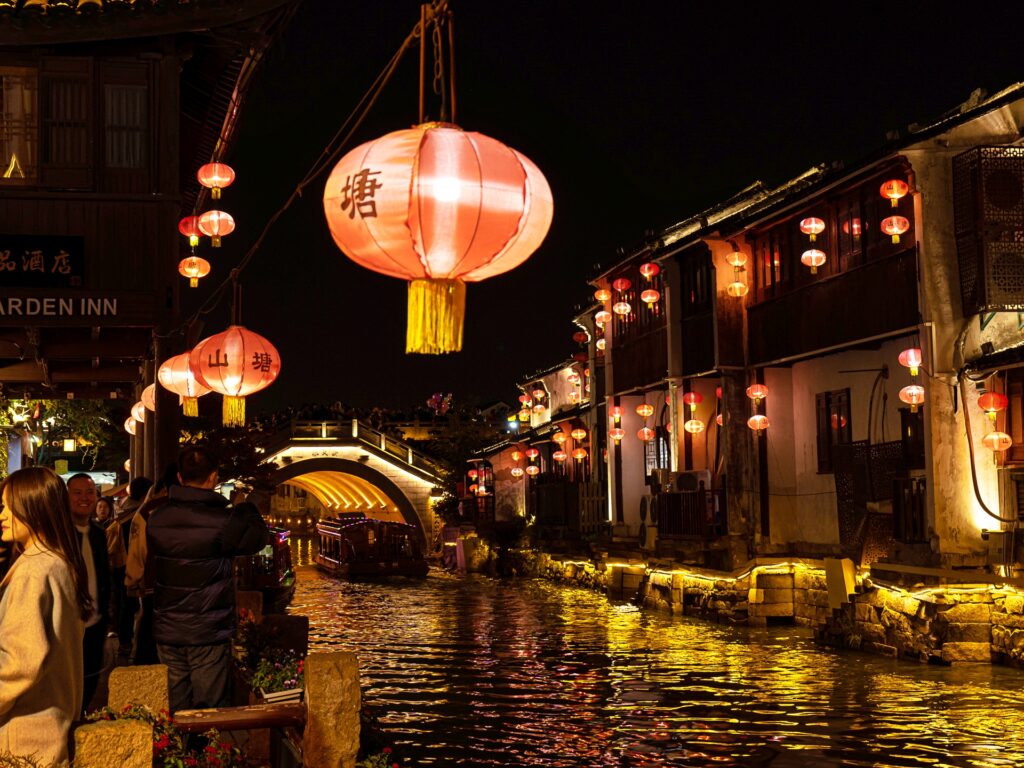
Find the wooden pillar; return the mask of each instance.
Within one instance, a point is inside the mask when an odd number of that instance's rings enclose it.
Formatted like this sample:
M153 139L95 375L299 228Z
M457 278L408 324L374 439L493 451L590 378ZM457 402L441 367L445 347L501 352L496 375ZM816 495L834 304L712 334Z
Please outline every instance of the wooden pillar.
M144 408L145 418L145 426L143 438L142 465L138 474L154 480L155 421L153 412ZM145 367L144 386L148 386L153 380L153 369L151 361L147 361Z
M154 424L154 480L161 475L170 464L176 461L179 448L179 430L181 410L177 402L177 396L162 386L158 382L156 386L155 412L150 415ZM154 369L159 371L159 366L173 355L168 340L158 335L154 335Z

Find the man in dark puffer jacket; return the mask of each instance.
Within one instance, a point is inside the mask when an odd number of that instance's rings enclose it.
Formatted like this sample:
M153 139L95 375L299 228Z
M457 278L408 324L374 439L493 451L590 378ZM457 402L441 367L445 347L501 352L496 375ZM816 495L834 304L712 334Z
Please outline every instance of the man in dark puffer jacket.
M180 453L178 464L181 487L170 487L166 503L149 519L146 536L155 571L154 634L160 661L168 666L171 710L225 706L228 702L230 640L235 628L236 603L233 576L233 557L258 553L270 540L270 534L257 509L249 503L232 507L222 495L212 491L217 482L217 462L205 447L189 447Z

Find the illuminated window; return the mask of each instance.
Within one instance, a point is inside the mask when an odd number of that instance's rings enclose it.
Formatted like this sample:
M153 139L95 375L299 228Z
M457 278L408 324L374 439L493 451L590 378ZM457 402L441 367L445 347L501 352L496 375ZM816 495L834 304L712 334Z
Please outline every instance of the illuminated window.
M38 76L34 69L19 67L0 67L0 185L19 185L33 182L37 179L38 157Z

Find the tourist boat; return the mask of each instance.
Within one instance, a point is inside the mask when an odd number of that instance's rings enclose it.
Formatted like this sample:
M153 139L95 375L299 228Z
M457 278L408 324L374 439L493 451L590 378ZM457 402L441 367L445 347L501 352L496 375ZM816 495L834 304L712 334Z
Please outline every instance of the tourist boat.
M336 518L322 519L317 525L319 549L315 560L319 567L332 575L351 578L361 578L396 575L418 577L427 576L428 565L423 557L415 527L408 524L368 518L362 513L339 514Z
M263 596L263 613L283 613L293 597L296 585L295 574L292 568L288 530L269 526L273 541L253 556L235 558L234 569L236 588L240 590L261 592Z

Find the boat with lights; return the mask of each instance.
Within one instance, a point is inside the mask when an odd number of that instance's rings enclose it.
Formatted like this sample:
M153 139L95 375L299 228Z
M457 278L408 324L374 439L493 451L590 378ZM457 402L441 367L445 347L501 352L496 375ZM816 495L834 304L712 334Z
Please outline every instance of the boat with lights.
M397 575L415 577L426 577L429 567L424 557L415 526L404 523L368 518L360 511L321 520L316 526L319 547L315 562L321 569L334 576L349 578L368 578Z
M289 538L289 530L269 526L272 537L271 542L255 555L235 558L234 565L235 584L238 590L262 592L263 596L263 613L284 613L294 594L296 585L296 578L292 567Z

